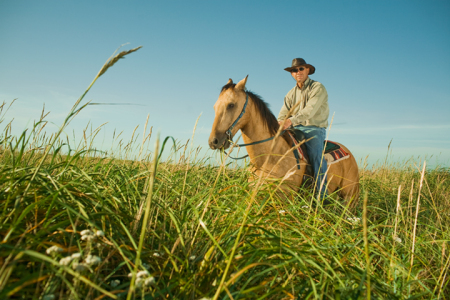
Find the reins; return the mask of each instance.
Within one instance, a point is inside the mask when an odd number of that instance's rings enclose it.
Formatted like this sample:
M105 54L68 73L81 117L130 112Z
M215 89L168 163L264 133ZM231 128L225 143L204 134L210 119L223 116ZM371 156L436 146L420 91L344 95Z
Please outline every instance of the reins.
M248 104L248 99L249 97L247 91L246 93L246 101L240 114L238 117L232 124L225 133L228 137L228 140L233 143L231 135L231 132L234 127L244 114L247 106ZM242 147L259 144L264 142L269 141L275 138L275 136L262 140L246 144L235 144L236 146L241 147ZM243 159L249 156L247 155L236 158L230 156L224 151L226 155L230 158L236 160ZM287 130L283 130L280 135L285 134L283 133Z
M237 118L228 129L225 133L228 136L228 140L232 143L233 143L231 132L234 127L244 114L247 106L248 104L248 99L249 97L247 91L246 93L246 101L240 114ZM234 144L239 147L243 147L263 143L271 140L273 139L278 135L275 135L271 137L266 139L246 144ZM238 160L246 158L249 156L248 154L244 156L240 157L232 157L225 151L223 152L230 158L236 160ZM297 162L297 166L299 170L300 168L300 159L297 153L294 150L294 155L295 155ZM278 136L280 136L284 134L287 130L283 130Z
M266 142L271 140L275 138L276 135L269 138L263 140L257 141L251 143L245 144L234 144L239 147L243 147L247 146L254 145ZM227 151L224 151L225 153L229 158L237 160L245 158L249 156L247 155L241 157L235 158L228 155L228 153L225 152ZM286 131L287 130L283 130L280 134L279 136L283 135ZM230 138L229 140L232 142L233 142Z

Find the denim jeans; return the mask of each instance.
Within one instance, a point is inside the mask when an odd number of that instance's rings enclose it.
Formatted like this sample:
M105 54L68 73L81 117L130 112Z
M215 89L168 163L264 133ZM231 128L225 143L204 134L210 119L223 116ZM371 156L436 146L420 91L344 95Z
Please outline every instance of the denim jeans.
M316 190L322 201L327 195L327 180L326 175L327 167L327 163L323 156L324 143L326 136L326 129L314 126L308 126L298 125L294 127L304 132L306 139L313 137L311 140L305 143L306 148L309 159L309 162L312 166L314 173L316 188Z

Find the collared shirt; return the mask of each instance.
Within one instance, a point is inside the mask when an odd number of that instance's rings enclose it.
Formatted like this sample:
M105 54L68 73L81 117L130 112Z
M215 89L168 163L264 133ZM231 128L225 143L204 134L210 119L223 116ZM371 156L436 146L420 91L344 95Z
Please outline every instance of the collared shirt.
M326 89L321 83L308 78L304 83L303 87L299 88L297 85L286 94L283 105L278 116L278 121L282 121L288 116L294 126L300 125L309 126L314 126L326 128L328 125L329 110L328 101L328 95ZM289 115L289 110L296 105L291 115Z

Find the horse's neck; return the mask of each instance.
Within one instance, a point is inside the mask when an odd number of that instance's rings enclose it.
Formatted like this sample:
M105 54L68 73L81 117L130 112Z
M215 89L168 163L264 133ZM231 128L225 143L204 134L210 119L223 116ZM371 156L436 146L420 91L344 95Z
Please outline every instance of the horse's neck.
M278 139L268 141L257 145L245 146L252 163L257 167L261 168L266 161L269 154L275 154L269 156L268 164L273 164L289 150L289 146L281 135ZM259 113L257 113L253 104L250 108L251 113L251 117L246 125L241 129L244 142L246 144L267 139L273 136L265 125ZM275 141L275 145L271 144Z

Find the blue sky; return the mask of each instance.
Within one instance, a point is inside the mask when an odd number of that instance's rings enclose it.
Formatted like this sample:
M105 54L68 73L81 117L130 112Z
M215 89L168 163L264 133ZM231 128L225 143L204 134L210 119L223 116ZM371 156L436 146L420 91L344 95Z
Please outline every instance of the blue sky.
M13 132L19 133L40 116L44 102L46 110L51 112L47 119L52 123L46 131L56 130L74 103L88 86L106 60L118 46L128 42L124 50L143 45L142 49L120 61L98 80L84 100L105 103L131 103L139 105L115 106L90 106L79 114L66 133L80 137L89 121L94 129L107 121L97 140L98 146L109 145L115 129L126 140L130 138L135 127L140 125L137 131L141 135L148 113L150 126L163 137L170 135L183 142L190 138L197 118L201 115L197 128L194 143L207 149L207 141L214 117L213 107L221 88L231 77L235 82L249 75L247 88L263 97L277 116L285 95L296 83L284 69L296 57L301 57L316 67L316 73L310 77L325 84L329 95L330 117L335 114L329 138L344 143L360 160L368 156L370 164L385 159L391 139L391 160L426 159L428 164L450 166L450 1L158 1L0 1L0 101L10 102L17 98L0 129L13 117Z

